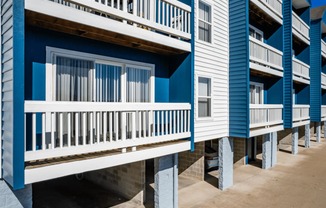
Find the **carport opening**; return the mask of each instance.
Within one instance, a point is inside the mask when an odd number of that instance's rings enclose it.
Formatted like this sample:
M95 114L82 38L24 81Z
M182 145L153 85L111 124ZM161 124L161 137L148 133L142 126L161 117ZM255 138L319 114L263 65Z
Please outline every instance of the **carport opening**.
M262 137L260 136L256 136L258 137L252 137L247 139L246 142L246 164L261 168L262 166Z

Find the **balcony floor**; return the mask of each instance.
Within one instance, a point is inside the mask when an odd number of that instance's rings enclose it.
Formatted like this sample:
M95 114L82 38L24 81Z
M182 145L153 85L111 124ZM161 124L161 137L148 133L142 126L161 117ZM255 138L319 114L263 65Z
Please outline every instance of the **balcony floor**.
M115 32L105 30L87 25L82 24L75 22L69 21L40 13L35 12L33 11L25 10L26 20L26 24L30 26L34 26L38 27L52 30L78 36L80 37L92 39L115 44L123 46L137 49L165 55L183 54L187 52L185 51L154 42L147 41ZM190 44L183 41L172 38L172 40L181 42L186 44ZM160 35L155 33L153 31L153 35ZM170 37L164 36L165 39Z

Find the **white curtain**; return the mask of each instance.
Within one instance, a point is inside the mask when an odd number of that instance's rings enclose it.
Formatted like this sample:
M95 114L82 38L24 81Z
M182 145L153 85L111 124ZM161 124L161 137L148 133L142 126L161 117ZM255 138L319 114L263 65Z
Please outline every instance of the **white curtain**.
M150 82L151 72L150 70L132 67L126 67L127 82L126 91L126 101L129 102L150 102L150 85L149 87Z

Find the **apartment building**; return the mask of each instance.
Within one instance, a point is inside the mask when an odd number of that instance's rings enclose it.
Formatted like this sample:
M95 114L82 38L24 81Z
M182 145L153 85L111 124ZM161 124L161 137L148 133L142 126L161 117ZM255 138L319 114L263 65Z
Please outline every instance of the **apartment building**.
M26 196L31 196L30 185L34 183L80 173L88 173L84 176L102 185L107 186L129 199L133 198L141 204L145 199L145 160L155 158L155 206L160 207L177 207L178 168L178 152L189 150L193 147L193 87L194 73L192 44L193 40L193 19L192 1L110 0L68 0L29 0L21 1L7 0L1 2L2 111L1 170L1 188L8 189L7 184L14 190L22 189ZM22 204L27 207L31 207L31 197ZM118 174L121 181L112 182ZM96 177L111 172L104 177ZM118 168L108 170L109 166Z

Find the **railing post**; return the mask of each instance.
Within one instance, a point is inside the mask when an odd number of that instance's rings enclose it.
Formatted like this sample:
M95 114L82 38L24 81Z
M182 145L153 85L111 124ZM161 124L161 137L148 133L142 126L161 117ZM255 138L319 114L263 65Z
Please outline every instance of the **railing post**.
M127 13L127 0L123 0L122 5L122 10L123 12ZM123 23L127 23L127 21L125 20L123 20Z

